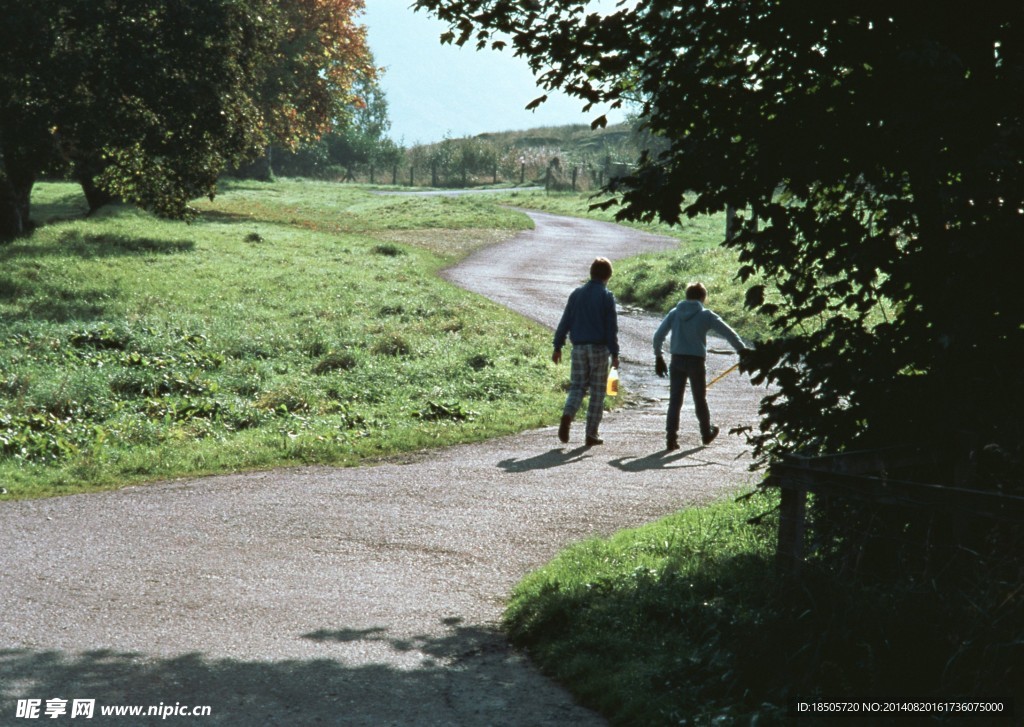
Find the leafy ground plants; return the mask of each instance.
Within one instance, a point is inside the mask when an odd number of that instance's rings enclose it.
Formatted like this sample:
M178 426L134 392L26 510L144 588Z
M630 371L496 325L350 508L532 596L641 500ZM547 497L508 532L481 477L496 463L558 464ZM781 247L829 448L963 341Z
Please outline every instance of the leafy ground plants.
M115 207L87 220L73 219L82 205L69 184L39 184L36 209L50 211L54 220L31 236L0 248L0 479L6 498L65 493L150 479L314 461L346 464L427 445L472 440L546 423L545 412L556 412L561 396L555 371L537 351L548 349L548 333L441 281L435 271L473 247L527 226L526 217L472 200L383 197L337 185L282 181L272 184L235 184L190 225L159 220L132 209Z

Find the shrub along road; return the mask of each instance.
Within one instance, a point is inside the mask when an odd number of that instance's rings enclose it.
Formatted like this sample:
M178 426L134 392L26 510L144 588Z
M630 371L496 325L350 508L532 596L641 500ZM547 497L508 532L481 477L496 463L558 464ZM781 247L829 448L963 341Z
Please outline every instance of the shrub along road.
M605 416L602 447L581 447L582 414L564 448L551 428L354 469L314 467L184 480L93 494L2 504L0 518L0 725L24 723L16 717L17 700L96 700L95 724L157 724L161 719L102 718L103 706L137 705L179 710L208 704L210 717L165 720L197 724L534 725L600 724L602 720L536 672L525 657L509 649L498 628L504 599L516 582L569 543L651 521L681 508L721 497L753 481L743 440L724 434L730 427L755 423L759 392L740 374L729 375L709 391L712 412L724 433L709 449L701 447L689 401L684 409L680 452L664 452L663 407L668 384L654 377L650 344L657 318L625 312L621 316L623 385L630 405ZM531 213L536 229L476 254L445 273L449 279L553 327L572 288L584 278L596 254L616 259L678 243L600 222ZM712 375L734 363L734 354L708 356Z

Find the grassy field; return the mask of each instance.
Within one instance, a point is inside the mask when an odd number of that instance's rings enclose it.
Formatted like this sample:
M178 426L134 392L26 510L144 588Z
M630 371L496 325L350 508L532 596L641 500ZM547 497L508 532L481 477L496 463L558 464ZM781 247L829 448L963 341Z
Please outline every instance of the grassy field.
M526 217L478 199L384 197L341 185L281 181L231 184L190 224L158 220L131 208L115 207L83 220L84 202L73 184L40 184L34 198L35 220L50 221L28 238L0 247L0 483L9 498L61 494L156 479L311 462L349 464L427 446L473 440L549 423L561 408L561 376L547 360L549 332L438 279L436 270L479 246L508 236L530 224Z
M0 485L6 498L59 494L165 478L311 462L350 464L431 445L474 440L552 422L563 383L545 358L549 333L440 280L435 272L481 246L504 239L530 224L528 218L503 204L611 220L611 212L591 212L587 195L526 192L450 198L381 196L364 187L283 179L275 183L233 182L189 224L160 220L129 207L114 206L86 219L84 200L75 184L37 184L33 200L35 219L44 223L33 235L0 248ZM650 228L680 238L680 251L619 262L611 286L621 301L663 313L679 299L685 281L700 278L710 285L712 306L748 338L757 338L759 324L742 310L743 287L731 278L732 255L717 247L722 221L711 217L676 229Z

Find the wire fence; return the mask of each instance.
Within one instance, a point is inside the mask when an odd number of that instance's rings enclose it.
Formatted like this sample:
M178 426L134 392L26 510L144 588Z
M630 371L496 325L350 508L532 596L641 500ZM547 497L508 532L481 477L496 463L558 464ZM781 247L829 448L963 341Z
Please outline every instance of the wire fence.
M808 532L808 494L816 496L821 511L831 511L834 521L844 504L856 503L859 509L856 515L839 524L845 538L861 547L870 540L875 549L894 550L907 545L925 549L938 547L972 553L979 542L991 541L990 535L978 535L977 523L1002 523L1018 529L1024 522L1024 497L989 489L981 489L969 457L915 448L894 448L814 457L788 456L772 464L765 485L781 490L776 561L779 571L789 577L798 578L810 543L814 543L818 534ZM935 471L940 469L950 473L950 482L941 484L900 476L896 473L911 471ZM915 520L927 524L916 528L907 524Z
M625 163L609 161L603 164L582 163L574 164L562 163L557 156L545 161L522 161L517 164L493 163L486 166L455 166L429 162L382 165L365 164L333 168L330 175L335 182L373 184L414 187L453 188L470 188L486 186L540 186L549 191L571 191L578 192L597 191L613 179L630 173L631 167Z

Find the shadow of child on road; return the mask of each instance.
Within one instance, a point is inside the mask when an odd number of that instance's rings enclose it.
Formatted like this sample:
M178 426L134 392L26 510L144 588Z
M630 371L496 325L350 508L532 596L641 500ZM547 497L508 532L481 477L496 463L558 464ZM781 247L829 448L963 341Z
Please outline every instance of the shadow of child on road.
M611 466L626 472L638 472L661 469L679 469L710 466L716 464L714 461L691 459L690 456L705 449L705 447L701 446L684 451L669 452L668 450L663 450L641 458L631 457L623 457L609 461Z
M516 473L553 468L580 461L586 458L586 454L591 451L591 447L582 446L569 450L557 448L536 456L523 459L510 458L502 460L497 463L500 468L510 473Z

